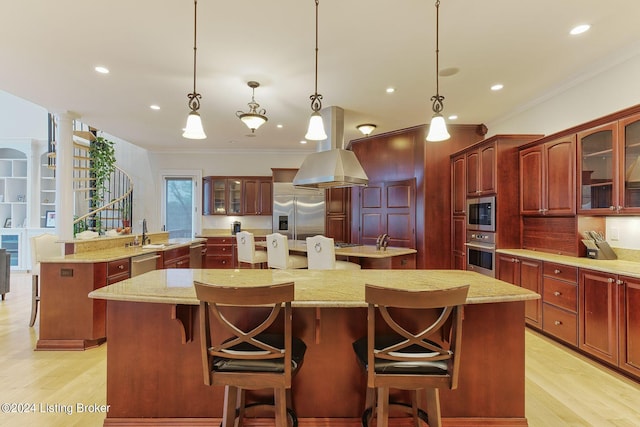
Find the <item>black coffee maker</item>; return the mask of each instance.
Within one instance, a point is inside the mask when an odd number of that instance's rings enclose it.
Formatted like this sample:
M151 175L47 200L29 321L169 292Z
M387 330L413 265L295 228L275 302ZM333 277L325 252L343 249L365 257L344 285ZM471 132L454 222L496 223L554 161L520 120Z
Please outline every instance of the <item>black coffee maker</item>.
M234 235L239 232L241 231L241 222L239 221L233 221L231 225L231 229L232 235Z

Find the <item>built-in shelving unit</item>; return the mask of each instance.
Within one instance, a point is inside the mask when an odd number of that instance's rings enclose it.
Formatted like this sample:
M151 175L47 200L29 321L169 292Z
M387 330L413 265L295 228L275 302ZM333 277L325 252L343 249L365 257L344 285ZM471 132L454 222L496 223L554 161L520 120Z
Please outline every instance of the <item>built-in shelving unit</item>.
M7 228L21 228L26 226L27 214L27 197L28 191L27 180L27 160L25 154L17 150L6 148L0 149L0 227Z
M40 198L39 223L40 227L46 227L46 215L48 211L55 211L56 192L55 169L48 167L48 161L47 153L41 154L40 163Z

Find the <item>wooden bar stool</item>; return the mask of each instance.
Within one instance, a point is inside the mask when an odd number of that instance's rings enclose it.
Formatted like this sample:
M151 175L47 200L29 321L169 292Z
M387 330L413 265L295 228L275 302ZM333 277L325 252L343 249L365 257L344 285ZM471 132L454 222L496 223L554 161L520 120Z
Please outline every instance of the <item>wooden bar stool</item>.
M291 401L291 388L292 378L298 371L303 362L306 346L302 340L292 337L292 317L291 302L294 298L294 282L274 285L240 287L211 285L195 282L194 286L200 303L200 333L204 379L205 385L225 385L225 392L222 427L234 427L235 419L239 417L239 425L249 409L254 409L265 405L245 405L244 390L274 389L275 426L287 427L287 414L291 417L293 426L298 425ZM271 332L274 325L282 325L283 333Z
M429 427L441 427L441 419L439 399L439 388L457 389L460 361L463 312L469 285L446 289L416 291L367 285L365 287L365 299L368 304L368 331L366 336L352 343L357 357L367 374L367 385L366 406L362 422L366 426L375 415L378 427L387 427L390 406L400 406L413 417L415 427L419 425L419 418L428 423ZM412 391L412 400L410 404L389 403L389 388ZM405 325L402 314L408 310L424 310L423 324ZM421 389L426 393L426 411L419 407ZM384 329L384 334L377 331Z
M267 262L267 252L262 250L256 251L254 235L251 233L246 231L236 232L238 262L250 264L253 269L256 265L261 269Z
M42 259L59 257L63 256L63 245L59 240L59 236L52 234L46 233L37 236L31 237L30 242L31 248L32 270L32 306L29 324L30 328L34 326L37 315L38 307L40 300L39 284L40 262Z
M354 270L361 269L361 265L354 263L340 260L336 260L334 241L334 239L319 235L306 238L307 250L308 268L318 270L343 269Z

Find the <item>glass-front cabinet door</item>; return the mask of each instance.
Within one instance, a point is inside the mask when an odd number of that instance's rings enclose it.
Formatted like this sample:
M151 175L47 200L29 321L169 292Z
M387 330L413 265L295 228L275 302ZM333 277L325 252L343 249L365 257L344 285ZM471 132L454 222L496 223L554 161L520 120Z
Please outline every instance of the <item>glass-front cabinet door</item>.
M227 215L242 215L242 181L239 179L227 179L228 189L228 206Z
M614 122L579 133L577 137L578 145L578 165L579 211L593 213L610 213L618 207L617 199L616 174L617 153L615 145L617 141L617 123Z
M635 115L619 122L619 130L621 135L620 164L620 204L622 207L621 213L633 213L640 212L640 115Z
M220 179L214 179L212 183L212 195L213 205L212 214L217 214L226 215L227 212L226 207L226 179L222 178Z

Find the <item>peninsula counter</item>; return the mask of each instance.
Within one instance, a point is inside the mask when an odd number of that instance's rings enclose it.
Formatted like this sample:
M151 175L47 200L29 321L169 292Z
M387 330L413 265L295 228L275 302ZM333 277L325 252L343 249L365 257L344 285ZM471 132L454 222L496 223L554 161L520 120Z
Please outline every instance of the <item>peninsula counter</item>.
M441 392L442 415L447 426L493 425L498 426L526 426L524 400L524 301L539 298L538 294L474 272L441 270L366 270L344 271L276 270L204 270L180 269L154 271L90 292L89 297L107 301L107 404L111 406L103 425L149 425L149 417L164 425L203 425L208 422L218 422L222 415L223 388L204 386L199 339L198 304L192 281L241 286L295 281L296 287L293 317L294 335L303 339L308 347L304 364L293 383L293 399L299 419L320 419L323 426L357 426L363 409L366 382L350 346L353 341L366 334L366 305L364 301L364 283L384 286L433 289L470 284L463 329L462 365L458 390Z

